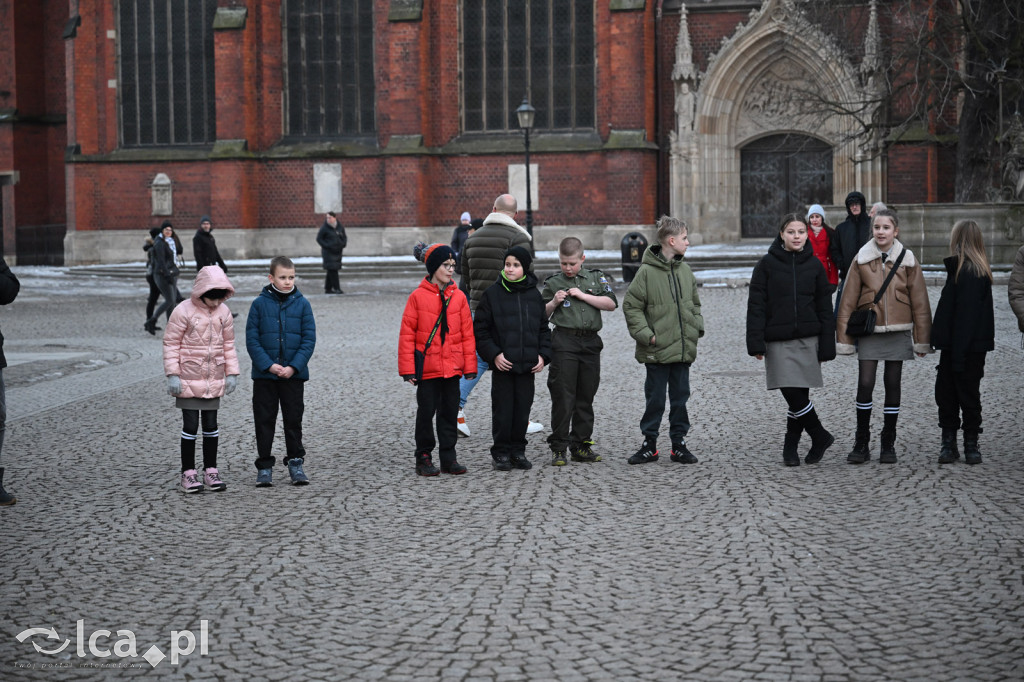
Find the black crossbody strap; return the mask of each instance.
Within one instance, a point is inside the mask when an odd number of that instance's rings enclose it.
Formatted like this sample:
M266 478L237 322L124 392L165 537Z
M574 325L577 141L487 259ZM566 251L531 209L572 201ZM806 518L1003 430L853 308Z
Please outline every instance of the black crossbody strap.
M907 250L906 250L905 246L895 261L891 270L874 298L873 305L877 305L895 274L902 261Z
M424 348L423 353L425 355L435 336L438 330L442 320L446 314L447 306L451 297L445 298L442 292L442 310L429 336Z

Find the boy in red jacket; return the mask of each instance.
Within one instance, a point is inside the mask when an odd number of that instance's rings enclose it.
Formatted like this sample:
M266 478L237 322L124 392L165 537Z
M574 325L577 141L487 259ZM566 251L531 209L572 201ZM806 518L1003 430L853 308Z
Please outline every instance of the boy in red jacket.
M437 476L439 471L432 463L431 456L435 441L432 422L436 413L437 437L439 443L440 471L453 474L463 474L467 469L456 461L457 423L460 377L474 378L476 368L476 353L472 319L466 297L452 282L457 257L450 246L437 243L426 248L423 257L428 274L410 295L403 314L399 340L398 369L403 379L417 388L417 410L415 426L416 451L416 473L421 476Z

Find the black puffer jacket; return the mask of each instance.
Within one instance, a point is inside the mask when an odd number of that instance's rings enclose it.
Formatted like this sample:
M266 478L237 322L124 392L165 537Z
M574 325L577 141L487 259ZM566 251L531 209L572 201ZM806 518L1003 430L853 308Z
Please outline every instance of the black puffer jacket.
M837 263L841 280L845 279L854 259L861 247L871 239L871 222L867 212L866 199L862 193L853 190L846 198L845 203L848 212L847 219L836 227L841 257ZM850 210L850 206L857 202L861 207L861 213L855 217Z
M14 301L20 290L20 282L11 270L2 257L0 257L0 305L7 305ZM3 353L3 337L0 333L0 369L7 367L6 359Z
M512 365L511 373L529 373L536 364L538 356L543 358L545 364L550 363L551 337L543 300L537 287L537 277L528 272L525 279L519 282L509 282L499 275L499 280L483 293L474 317L474 329L478 354L494 369L495 358L502 353Z
M809 240L798 253L785 250L781 238L777 237L767 253L754 268L749 287L746 332L747 351L751 356L764 354L768 343L818 336L818 359L823 362L836 357L835 327L829 282L824 268L813 252Z
M484 220L484 224L467 239L460 255L462 276L469 279L469 292L471 311L475 311L484 292L493 284L498 281L504 265L505 254L512 246L522 246L533 254L533 247L529 233L506 214L493 212Z
M347 235L344 228L339 221L336 228L332 226L325 220L319 229L316 240L321 249L322 267L326 270L341 270L343 251L347 245Z
M967 353L993 351L994 347L994 312L991 281L986 276L979 276L967 268L961 268L960 275L956 279L957 256L951 256L944 259L947 275L933 319L930 340L933 348L952 352L952 367L955 372L965 370Z

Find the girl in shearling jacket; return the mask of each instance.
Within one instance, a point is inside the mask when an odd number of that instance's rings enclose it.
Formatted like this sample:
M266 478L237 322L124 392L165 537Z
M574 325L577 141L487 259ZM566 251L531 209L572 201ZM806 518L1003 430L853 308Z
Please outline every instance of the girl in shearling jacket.
M430 459L435 444L439 444L440 472L463 475L467 469L456 460L457 425L460 377L475 378L477 365L473 323L466 296L452 281L456 263L454 250L446 244L435 244L425 249L424 258L428 274L410 295L403 313L399 342L398 363L399 373L406 382L416 386L417 408L415 427L416 452L416 474L423 476L436 476L439 472ZM420 377L416 377L416 352L423 353L428 341ZM435 442L433 422L436 414L437 438Z
M181 488L186 493L201 492L205 486L215 491L225 490L226 486L217 469L217 452L219 437L217 414L221 396L232 393L235 388L240 370L236 349L232 313L223 303L234 295L234 288L219 266L206 266L200 270L195 279L190 299L177 306L168 321L163 340L164 364L168 392L176 398L176 407L182 410L183 424L180 447L181 459ZM200 480L195 464L195 446L202 416L204 477Z
M857 352L859 360L859 376L856 400L857 427L854 447L846 459L851 464L862 464L870 459L869 445L872 396L879 361L885 361L884 379L885 397L880 456L880 463L895 463L897 459L895 449L896 426L900 410L902 362L930 353L931 311L920 263L898 240L898 218L894 211L884 209L877 212L872 223L872 239L861 248L852 262L837 313L837 353L849 355ZM870 308L875 297L902 251L906 252L900 265L877 305L873 306L877 316L874 334L859 338L856 347L853 339L846 334L848 320L854 310Z

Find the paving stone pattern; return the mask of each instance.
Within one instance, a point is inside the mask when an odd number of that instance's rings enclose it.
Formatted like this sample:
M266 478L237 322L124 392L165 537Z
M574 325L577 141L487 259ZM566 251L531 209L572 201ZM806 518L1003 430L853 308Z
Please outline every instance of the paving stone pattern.
M530 437L530 472L493 473L488 464L490 379L483 379L466 408L473 436L458 443L467 476L416 477L413 466L414 391L397 378L395 354L401 310L414 281L344 282L347 296L324 297L319 280L299 282L313 302L319 338L306 391L305 439L310 486L292 488L279 464L272 489L256 489L248 356L240 350L244 379L220 410L221 469L228 491L187 496L177 490L180 414L164 391L159 340L142 332L143 288L88 281L59 296L28 281L20 300L0 312L7 351L33 360L6 369L10 417L3 453L6 485L20 501L0 511L0 679L113 679L146 674L160 678L278 680L1004 680L1024 678L1024 482L1021 341L1001 287L996 291L998 349L987 357L981 466L936 465L939 437L933 394L935 357L905 363L897 465L877 463L880 409L873 424L872 461L856 468L845 463L854 428L855 359L842 358L825 365L825 385L811 396L838 441L819 466L782 467L786 407L779 393L765 391L762 364L746 356L743 339L746 288L702 288L707 331L692 369L690 448L701 460L690 467L668 461L667 422L659 463L630 467L625 460L639 445L644 371L634 360L621 311L607 314L596 436L602 463L551 468L542 437ZM153 645L169 656L172 631L198 633L206 620L209 648L153 667L143 659L97 658L88 651L88 636L97 629L133 631L140 655ZM260 277L247 275L236 282L239 339ZM533 418L550 423L545 372L539 378ZM29 627L56 628L60 639L15 637ZM66 638L72 642L60 655L38 654L32 643L51 650ZM75 630L84 619L85 656L76 654ZM113 650L116 634L98 639L99 647ZM70 356L89 351L96 362ZM883 403L880 377L874 401Z

